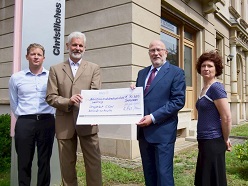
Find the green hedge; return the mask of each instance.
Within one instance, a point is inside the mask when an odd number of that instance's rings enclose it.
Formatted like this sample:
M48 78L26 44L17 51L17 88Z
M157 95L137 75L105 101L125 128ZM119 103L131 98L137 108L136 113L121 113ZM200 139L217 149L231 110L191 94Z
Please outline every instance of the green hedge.
M235 146L235 151L238 158L241 162L246 161L248 161L248 140L246 140L244 144L239 144Z
M3 171L9 168L10 168L11 162L11 138L10 133L11 119L10 114L2 114L4 115L0 115L0 171Z

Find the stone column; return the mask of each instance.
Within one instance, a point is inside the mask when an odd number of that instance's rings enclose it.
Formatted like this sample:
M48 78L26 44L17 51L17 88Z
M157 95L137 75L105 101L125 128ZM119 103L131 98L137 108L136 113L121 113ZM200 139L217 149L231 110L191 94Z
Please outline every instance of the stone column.
M235 96L237 96L237 71L236 56L236 45L231 45L231 54L234 56L231 62L231 66L230 64L231 68L230 69L231 73L230 71L231 75L230 73L231 77L231 93L232 97Z
M236 44L232 44L231 47L231 53L234 57L233 58L231 62L230 60L231 66L230 70L231 80L231 102L230 107L231 105L232 119L232 124L236 125L237 124L240 122L240 105L239 97L237 89L237 69L236 52L237 54L236 48Z
M245 83L245 100L244 98L245 106L245 112L246 116L244 117L247 121L248 119L248 52L245 52L245 80L246 78Z

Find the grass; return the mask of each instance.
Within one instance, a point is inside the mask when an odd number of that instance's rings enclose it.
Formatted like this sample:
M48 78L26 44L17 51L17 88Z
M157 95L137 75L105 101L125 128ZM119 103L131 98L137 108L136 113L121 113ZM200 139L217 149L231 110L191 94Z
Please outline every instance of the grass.
M143 172L141 167L135 168L124 168L120 166L109 161L104 160L102 163L102 169L103 185L106 186L111 186L121 184L137 184L141 186L145 184L142 183L144 183ZM77 174L80 186L86 185L85 178L85 171L84 164L82 158L78 158L77 167Z
M226 166L228 185L231 186L243 186L248 185L248 173L247 175L248 169L248 161L245 161L241 163L242 162L238 160L235 154L235 148L234 146L234 150L230 152L226 153Z
M174 158L174 169L175 185L178 186L193 186L194 184L194 180L195 166L197 155L197 146L195 146L188 149L186 150L181 152L177 155ZM245 161L242 163L238 160L235 154L235 145L233 149L231 152L227 152L226 155L226 169L228 186L248 186L248 161Z
M193 186L194 184L194 179L195 167L197 156L197 146L194 146L182 151L174 156L174 173L175 185L178 186Z
M190 186L194 185L194 180L195 166L197 158L197 146L195 146L183 151L176 155L175 154L174 161L174 169L175 185L178 186ZM248 161L245 161L241 163L238 159L235 154L235 146L234 146L232 151L226 153L226 169L228 186L248 186ZM244 124L233 127L231 132L231 136L239 136L248 137L248 123Z
M0 174L0 185L3 186L10 186L10 169L6 169L5 171L1 171Z
M238 125L233 127L231 131L231 136L237 136L248 137L248 123L240 125Z
M102 164L103 184L105 186L111 186L125 184L126 186L131 185L140 186L144 186L144 179L142 169L142 167L134 168L124 168L114 163L109 161L103 160ZM195 167L197 155L197 146L193 146L176 154L174 158L174 170L175 186L193 186L194 180ZM240 162L235 154L235 145L232 151L226 153L226 166L227 174L228 186L248 186L248 161ZM79 156L77 164L77 172L78 176L79 186L85 186L85 171L83 161ZM231 135L234 136L243 136L248 137L248 123L246 124L233 127ZM10 186L10 170L5 171L0 173L0 186Z

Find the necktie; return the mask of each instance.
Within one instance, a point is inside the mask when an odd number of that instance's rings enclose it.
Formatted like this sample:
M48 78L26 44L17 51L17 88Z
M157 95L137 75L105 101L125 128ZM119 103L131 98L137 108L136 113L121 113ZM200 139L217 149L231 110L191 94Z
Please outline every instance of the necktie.
M155 74L157 70L155 67L153 70L152 68L152 71L149 77L146 85L145 92L144 91L145 95L147 93L151 83L155 77Z

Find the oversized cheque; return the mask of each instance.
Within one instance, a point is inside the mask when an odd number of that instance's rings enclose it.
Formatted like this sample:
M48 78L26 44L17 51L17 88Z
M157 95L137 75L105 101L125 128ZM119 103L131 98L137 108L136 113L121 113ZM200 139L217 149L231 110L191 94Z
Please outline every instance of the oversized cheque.
M83 100L80 105L80 108L77 120L77 125L94 124L134 124L138 122L143 116L144 111L143 100L143 92L142 87L138 87L133 90L130 88L111 89L95 90L82 90L81 95L83 96Z

